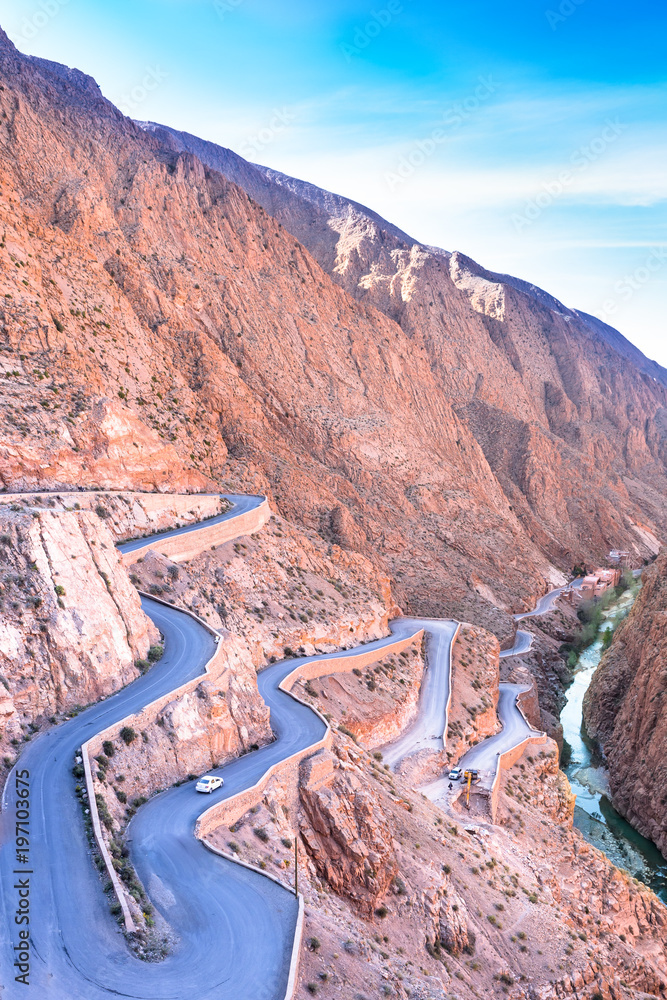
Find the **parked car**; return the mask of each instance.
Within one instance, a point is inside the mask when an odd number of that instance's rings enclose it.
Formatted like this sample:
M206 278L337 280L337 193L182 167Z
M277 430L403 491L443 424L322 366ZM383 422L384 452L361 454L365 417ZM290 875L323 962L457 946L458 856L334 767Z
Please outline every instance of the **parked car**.
M207 775L200 778L197 782L195 787L197 792L210 793L219 788L223 785L223 779L220 777Z
M457 767L450 771L448 776L450 781L458 781L461 776L461 769Z

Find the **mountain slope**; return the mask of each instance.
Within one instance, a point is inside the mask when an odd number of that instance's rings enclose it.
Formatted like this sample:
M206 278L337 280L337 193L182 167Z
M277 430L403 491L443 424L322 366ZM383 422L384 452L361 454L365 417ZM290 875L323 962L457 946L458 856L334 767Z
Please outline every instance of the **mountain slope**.
M360 301L370 302L400 325L414 346L424 351L457 414L481 446L506 495L533 540L561 565L578 554L597 559L614 538L622 539L625 546L641 548L634 521L646 518L662 534L667 526L665 501L667 446L667 372L603 322L566 307L549 294L520 279L489 272L465 256L421 245L362 206L271 170L247 163L234 153L180 132L152 124L143 126L170 148L190 150L240 184L308 248L331 277Z
M4 420L0 427L0 475L6 487L41 489L74 485L175 489L224 487L267 491L278 509L337 544L366 553L391 573L400 602L419 613L472 615L474 610L522 606L579 558L595 558L611 544L644 548L632 525L638 518L652 530L663 530L664 439L655 417L665 405L664 390L602 342L571 343L569 324L514 288L487 280L463 257L428 251L359 206L322 196L325 209L338 212L334 230L314 188L298 208L303 243L313 202L319 215L313 226L312 252L241 188L195 156L123 117L84 74L21 55L3 35L0 39L0 279L0 369ZM271 191L276 215L294 213L288 182Z

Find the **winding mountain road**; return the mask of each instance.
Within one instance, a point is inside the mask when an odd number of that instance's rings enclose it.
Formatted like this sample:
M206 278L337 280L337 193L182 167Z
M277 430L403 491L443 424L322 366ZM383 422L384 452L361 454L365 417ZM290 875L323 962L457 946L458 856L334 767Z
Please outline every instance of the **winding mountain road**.
M395 740L383 748L383 761L393 768L406 757L423 749L443 750L449 697L451 649L458 630L458 622L446 620L407 618L397 620L418 629L423 629L426 637L427 663L420 690L416 717L412 724Z
M216 645L205 626L179 610L143 597L143 608L165 637L165 654L158 664L127 687L31 741L24 748L16 768L30 771L30 986L15 982L14 951L20 926L14 922L18 898L15 849L15 768L9 775L3 794L0 832L0 997L33 997L46 1000L108 1000L111 996L144 1000L283 1000L287 985L298 911L296 897L275 882L214 854L193 836L199 814L215 803L255 784L272 765L321 741L327 728L319 715L278 687L298 664L383 651L385 646L426 631L429 655L415 723L388 748L384 760L393 765L421 748L442 749L450 682L450 651L458 626L456 622L402 618L390 623L391 635L350 650L275 663L258 674L258 690L270 709L274 742L213 772L224 774L225 786L203 800L190 782L157 795L137 811L128 828L129 854L152 902L172 928L178 941L172 953L161 963L148 964L134 957L110 914L89 851L71 770L77 748L97 733L203 673ZM504 731L470 752L485 760L495 757L497 748L523 738L515 694L505 685L499 705ZM243 515L264 501L261 497L229 496L233 509L215 518L156 536L159 540ZM147 538L119 545L122 553L145 547Z
M538 600L535 608L531 611L518 614L513 616L515 621L520 621L527 618L536 617L547 613L555 607L556 602L561 595L567 591L579 588L584 580L577 578L571 583L563 587L556 588L549 592Z

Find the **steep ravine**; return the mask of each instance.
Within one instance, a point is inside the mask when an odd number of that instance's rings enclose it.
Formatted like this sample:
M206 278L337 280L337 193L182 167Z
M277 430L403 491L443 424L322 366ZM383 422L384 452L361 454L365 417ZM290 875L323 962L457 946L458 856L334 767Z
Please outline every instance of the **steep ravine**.
M602 623L600 635L593 644L582 652L574 672L573 681L566 694L566 703L560 715L565 742L563 768L577 797L574 816L575 826L581 830L587 840L605 853L615 865L624 869L655 891L663 901L667 901L667 862L655 845L634 828L617 810L618 800L613 799L611 789L617 780L596 740L591 736L587 721L597 710L594 700L599 690L599 674L604 671L612 652L604 653L603 636L609 631L621 633L626 617L631 614L637 598L637 591L628 591L609 607ZM612 650L622 641L618 635L613 641Z
M627 619L620 625L610 648L602 659L583 702L584 716L588 733L600 743L608 765L612 803L634 828L654 842L663 854L667 854L667 716L664 707L667 685L667 553L663 553L643 575L643 587Z

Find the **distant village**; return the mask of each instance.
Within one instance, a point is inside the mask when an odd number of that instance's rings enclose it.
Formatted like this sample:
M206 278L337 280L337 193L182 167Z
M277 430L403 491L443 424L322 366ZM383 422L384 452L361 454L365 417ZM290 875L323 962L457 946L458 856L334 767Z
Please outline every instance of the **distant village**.
M572 604L590 600L597 600L607 591L617 586L621 581L624 570L629 566L630 552L612 549L607 558L611 566L604 568L600 567L585 576L580 586L576 588L571 588L566 591L565 596Z

